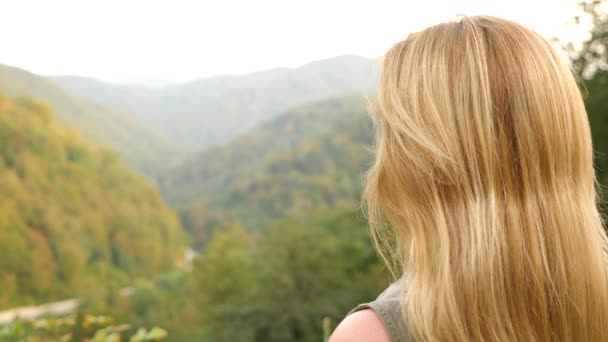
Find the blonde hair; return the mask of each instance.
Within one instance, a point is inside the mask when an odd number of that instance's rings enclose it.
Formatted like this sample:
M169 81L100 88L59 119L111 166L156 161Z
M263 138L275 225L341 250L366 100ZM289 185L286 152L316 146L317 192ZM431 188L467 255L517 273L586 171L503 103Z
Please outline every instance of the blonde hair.
M608 310L607 239L597 207L590 129L583 102L573 74L546 40L530 30L510 21L486 16L476 16L434 26L413 34L395 45L385 54L374 118L377 129L375 162L368 175L365 192L367 212L377 249L397 276L404 278L402 305L404 320L416 341L608 341Z

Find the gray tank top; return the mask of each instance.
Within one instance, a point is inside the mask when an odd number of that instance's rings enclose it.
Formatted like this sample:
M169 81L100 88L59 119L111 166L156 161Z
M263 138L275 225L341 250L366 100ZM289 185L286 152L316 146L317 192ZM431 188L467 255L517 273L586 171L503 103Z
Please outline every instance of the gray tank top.
M413 342L401 314L400 298L401 286L401 282L398 281L389 286L375 301L359 305L349 313L349 315L360 310L369 309L373 310L380 318L390 338L390 342Z

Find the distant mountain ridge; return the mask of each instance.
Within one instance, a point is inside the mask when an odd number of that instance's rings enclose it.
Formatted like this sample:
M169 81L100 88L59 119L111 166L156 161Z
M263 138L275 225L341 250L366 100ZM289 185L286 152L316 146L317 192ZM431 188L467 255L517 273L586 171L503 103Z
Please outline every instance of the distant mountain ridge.
M54 108L59 121L75 129L86 138L91 141L116 151L134 168L148 175L153 175L180 158L185 149L172 141L163 134L132 114L114 109L71 94L46 78L21 69L0 64L0 90L12 96L21 97L30 97L44 102Z
M182 144L198 147L225 142L254 127L262 121L269 119L294 106L350 93L372 93L376 87L379 71L379 67L376 61L358 56L346 55L309 63L297 68L276 68L243 75L211 77L162 87L141 87L130 85L119 85L82 77L68 76L51 77L51 80L70 92L107 106L138 115L141 119L152 125L174 140Z

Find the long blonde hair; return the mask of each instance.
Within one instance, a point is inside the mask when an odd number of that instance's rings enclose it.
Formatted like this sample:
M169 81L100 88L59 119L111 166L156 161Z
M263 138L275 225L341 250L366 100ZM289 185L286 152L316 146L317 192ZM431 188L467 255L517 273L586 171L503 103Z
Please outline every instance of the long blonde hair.
M582 99L574 76L548 42L532 31L508 20L476 15L437 25L411 35L391 48L385 56L374 117L377 129L375 162L366 181L365 201L376 247L397 276L404 278L402 305L404 320L416 341L608 341L608 304L607 239L597 207L590 128Z

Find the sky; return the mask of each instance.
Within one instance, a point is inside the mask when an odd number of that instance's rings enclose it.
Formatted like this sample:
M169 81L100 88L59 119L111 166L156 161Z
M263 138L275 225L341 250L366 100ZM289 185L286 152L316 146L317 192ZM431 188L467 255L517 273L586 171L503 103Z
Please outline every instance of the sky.
M347 54L355 54L373 58L381 56L390 46L412 32L434 24L452 19L459 14L472 15L483 14L499 16L524 24L548 38L556 36L566 40L574 40L581 36L580 30L565 26L578 12L575 0L398 0L222 0L216 1L158 0L0 0L0 63L20 67L42 75L80 75L115 82L176 82L223 74L241 74L274 67L295 67L311 61Z

